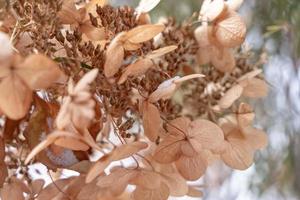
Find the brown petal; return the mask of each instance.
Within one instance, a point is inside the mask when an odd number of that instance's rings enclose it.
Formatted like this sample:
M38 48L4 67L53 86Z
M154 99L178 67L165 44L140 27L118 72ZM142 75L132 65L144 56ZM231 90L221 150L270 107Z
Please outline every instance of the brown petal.
M244 81L245 80L249 80L253 78L262 73L262 69L258 69L254 70L245 74L245 75L242 76L236 81L240 83Z
M244 41L246 34L246 26L242 18L235 12L229 12L229 14L218 21L215 30L215 34L218 41L222 46L231 48L232 47L236 47L242 44Z
M189 157L193 157L197 155L197 153L191 144L192 143L186 142L188 141L183 141L181 145L181 151L183 155ZM201 147L201 151L203 150Z
M25 199L23 195L23 191L19 188L18 187L16 184L12 183L10 184L8 184L4 185L4 186L0 191L0 195L2 200L23 200Z
M140 59L135 62L131 64L126 68L124 72L120 78L118 82L118 84L120 84L124 83L127 79L129 77L137 77L142 75L146 73L153 65L153 61L147 58L146 58L144 59Z
M169 196L170 192L168 187L166 184L162 183L161 184L157 186L157 188L152 190L146 189L142 187L138 187L134 190L133 195L133 199L136 200L141 200L145 199L150 200L167 200Z
M224 48L222 49L215 47L213 47L212 50L211 61L213 66L218 70L224 73L232 71L236 65L236 61L235 60L234 55L231 49Z
M59 189L63 188L68 185L71 181L75 179L75 177L70 177L72 178L63 179L59 179L52 183L46 186L40 193L37 198L37 200L53 200L53 198L60 193L61 193L61 189L60 191Z
M58 16L60 20L63 24L76 24L80 21L81 17L76 8L73 0L66 0L63 2L62 9L58 12Z
M41 190L42 190L45 183L46 182L42 179L35 179L37 180L33 180L30 185L31 187L32 193L35 194L39 194Z
M268 92L268 86L266 82L260 79L256 78L251 78L253 79L247 80L247 81L246 87L245 85L243 92L243 96L249 97L252 98L258 98L267 96ZM243 84L242 82L241 84Z
M124 56L124 49L122 45L122 40L125 34L126 33L121 33L115 37L111 42L106 52L106 59L104 67L104 73L107 78L112 77L117 73L121 66L123 62Z
M181 142L183 141L174 136L170 135L165 138L164 139L159 145L155 151L154 158L157 162L162 163L170 163L178 159L180 159L179 158L181 154Z
M175 162L178 172L187 180L193 181L198 179L205 173L207 165L207 162L201 153L196 156L192 157L182 156Z
M190 133L189 138L194 139L200 142L201 142L203 148L206 149L211 150L218 149L219 147L222 143L224 139L224 135L222 129L217 125L210 121L202 119L200 119L193 121L190 125L191 129Z
M175 45L171 45L169 46L163 47L155 50L150 53L146 56L147 58L152 59L158 58L173 51L177 49L177 46Z
M104 28L100 28L94 27L91 23L90 25L90 21L87 21L79 26L79 30L87 36L87 38L93 41L97 41L104 40L106 37L105 29Z
M96 11L97 5L101 7L105 6L108 2L108 0L91 0L86 6L87 12L92 14L93 16L97 16L97 12Z
M98 74L98 69L94 69L90 71L85 74L76 85L74 89L74 93L77 93L83 90L85 90L89 87L89 83L90 85L96 78Z
M17 67L16 73L22 78L30 88L34 90L37 89L43 89L48 87L52 84L62 76L62 73L57 64L49 58L43 55L39 54L34 54L36 55L31 55L26 58L24 62L20 63Z
M15 120L20 119L24 117L28 111L32 98L32 92L27 86L17 75L13 74L11 74L11 75L3 79L0 83L0 110L11 119Z
M140 43L145 42L151 39L160 33L165 29L165 26L161 24L155 24L157 25L150 24L148 25L141 25L128 31L126 35L126 39L132 43Z
M162 126L162 121L160 117L160 113L157 107L150 103L146 101L144 102L143 103L143 121L144 133L148 138L149 140L153 142L156 141L157 138L159 134L159 132Z
M230 107L235 101L241 97L243 91L243 87L238 84L237 84L227 91L224 96L220 99L219 104L219 105L222 109L226 109Z

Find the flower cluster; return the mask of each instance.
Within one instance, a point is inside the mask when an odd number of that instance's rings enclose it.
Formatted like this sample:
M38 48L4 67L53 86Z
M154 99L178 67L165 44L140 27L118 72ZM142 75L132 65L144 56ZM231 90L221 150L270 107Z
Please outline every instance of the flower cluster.
M260 98L267 95L268 85L259 75L261 71L257 66L246 63L247 57L241 58L235 50L243 43L247 28L236 10L241 6L242 0L205 0L199 12L200 27L193 27L195 19L191 18L179 25L171 18L155 24L151 22L150 12L159 4L161 0L141 0L137 8L126 7L114 8L104 0L95 0L76 2L72 0L57 2L41 0L26 0L13 2L1 24L0 40L2 45L0 49L0 112L4 125L0 127L0 183L2 187L0 194L3 200L36 199L63 199L96 200L105 199L166 200L170 196L180 197L184 196L201 197L203 194L200 187L190 185L189 181L199 180L209 166L216 161L222 161L228 166L234 169L246 169L253 163L254 153L267 145L267 137L263 131L253 127L254 113L250 105L241 101L241 97ZM76 171L79 175L64 179L58 178L45 187L43 180L33 180L28 171L28 165L40 162L53 172L65 169ZM13 147L18 152L12 152L6 147ZM128 190L128 186L133 186L134 190Z

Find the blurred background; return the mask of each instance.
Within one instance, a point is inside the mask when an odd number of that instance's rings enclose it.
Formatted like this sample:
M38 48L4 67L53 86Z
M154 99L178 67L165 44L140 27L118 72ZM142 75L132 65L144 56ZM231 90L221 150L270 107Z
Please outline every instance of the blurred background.
M245 46L251 47L257 56L263 54L267 54L267 62L263 67L265 77L270 86L270 91L267 98L258 102L251 102L255 106L256 114L256 126L263 128L267 133L269 137L269 147L266 149L256 154L256 163L246 171L232 171L225 167L219 165L211 167L203 181L205 194L204 199L233 200L253 200L257 199L262 200L292 200L300 199L300 68L300 0L245 0L243 5L239 11L247 24L248 28L248 34L246 39ZM151 13L153 21L157 21L162 16L175 16L179 22L190 16L195 12L199 11L202 1L200 0L161 0L161 3ZM119 6L124 4L128 5L137 6L139 0L112 0L113 5Z

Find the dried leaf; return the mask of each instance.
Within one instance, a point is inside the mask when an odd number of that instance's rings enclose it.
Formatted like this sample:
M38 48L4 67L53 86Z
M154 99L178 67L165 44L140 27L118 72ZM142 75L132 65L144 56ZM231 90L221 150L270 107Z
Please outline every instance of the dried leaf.
M198 198L203 196L203 192L199 190L192 186L189 186L187 196Z
M69 149L77 151L87 151L90 147L85 143L81 141L77 138L65 137L61 137L57 139L56 139L54 143L56 145Z
M162 180L168 187L170 191L170 195L173 196L178 196L178 197L186 195L188 192L188 187L185 179L180 175L176 172L172 173L164 174L162 176Z
M33 180L30 185L31 189L33 194L39 194L41 190L42 190L45 183L46 182L42 179L35 179L37 180Z

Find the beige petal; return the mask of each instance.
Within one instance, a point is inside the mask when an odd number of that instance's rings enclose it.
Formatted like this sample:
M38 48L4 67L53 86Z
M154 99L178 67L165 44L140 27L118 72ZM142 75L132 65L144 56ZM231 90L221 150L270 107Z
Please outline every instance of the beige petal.
M255 115L250 105L245 103L241 103L239 106L238 110L237 119L238 125L243 128L246 127L251 126L253 121L255 117Z
M178 159L180 159L179 158L181 154L181 142L184 140L178 140L178 138L174 136L170 135L165 138L164 139L159 145L155 151L154 158L157 162L162 163L170 163Z
M56 139L54 143L56 145L69 149L77 151L87 151L90 147L85 143L81 141L77 138L65 137L61 137L57 139Z
M268 143L268 138L265 132L262 130L257 129L252 127L248 127L247 129L243 129L244 136L249 144L250 144L253 149L262 149L266 147Z
M256 78L251 78L253 79L247 80L247 81L246 87L245 85L243 92L243 96L249 97L252 98L257 98L266 97L268 93L268 86L266 82L260 79Z
M5 59L9 59L9 58L13 53L13 46L11 44L9 35L7 35L7 34L0 31L0 42L1 46L0 55L0 61L5 61ZM2 77L1 74L1 69L0 72L0 77Z
M137 50L141 48L141 44L139 44L131 43L130 41L126 40L123 45L124 49L127 51L133 51Z
M236 65L236 61L235 60L234 55L231 49L224 48L222 49L215 47L213 47L211 53L211 61L213 66L218 70L224 73L229 72L230 72L234 69Z
M226 4L228 9L232 11L236 11L240 8L244 1L245 0L229 0L224 4Z
M118 168L114 170L107 176L102 176L97 179L97 185L102 188L105 188L114 187L115 184L119 182L119 183L121 182L122 184L127 186L130 180L135 177L137 173L136 170L131 170L124 168Z
M212 122L207 120L201 119L200 119L193 121L190 125L191 129L190 131L189 138L194 139L200 142L201 142L203 148L205 149L212 150L216 149L220 146L224 139L224 135L222 130L219 126Z
M130 180L130 184L143 187L143 188L150 189L152 190L157 188L157 186L161 184L162 179L160 175L160 174L157 173L153 171L141 170L137 170L136 176L135 176Z
M209 31L209 27L206 25L202 25L197 28L196 29L194 33L196 39L200 47L198 51L210 45L209 36L208 37Z
M178 138L184 139L188 132L191 121L189 118L185 117L180 117L173 120L172 120L168 123L167 124L167 131L172 135L177 137Z
M243 20L237 13L232 11L232 12L227 13L229 14L218 21L214 31L215 31L215 35L218 41L222 46L230 48L239 46L240 45L244 42L246 34L246 26Z
M207 161L205 159L202 154L198 154L198 155L193 157L181 156L175 163L178 171L186 180L193 181L198 179L205 173L207 165Z
M126 33L121 33L115 37L111 42L106 52L106 59L104 67L104 73L106 77L113 77L119 70L123 62L124 56L124 49L122 45L123 42L121 41L125 34Z
M171 45L169 46L163 47L155 50L150 53L146 56L149 59L153 59L158 58L173 51L177 49L177 46L175 45Z
M172 172L174 173L163 174L162 176L162 180L168 187L170 191L170 195L173 196L178 196L178 197L186 195L188 192L188 186L185 179L180 175L176 172Z
M142 75L146 73L153 65L153 64L152 60L151 60L147 58L143 59L140 59L135 62L131 64L126 68L124 72L120 78L118 82L118 84L122 84L126 81L128 77L137 77Z
M143 103L143 121L144 133L150 141L155 142L159 134L159 132L162 126L162 121L160 117L160 113L157 107L150 103L146 101L144 102Z
M121 160L131 156L137 153L143 149L147 148L148 146L149 145L145 142L143 142L137 141L132 143L126 144L124 144L117 147L112 153L111 159L114 160Z
M83 76L77 84L74 89L74 93L77 93L83 90L85 90L89 87L89 83L90 85L96 78L98 74L98 69L94 69L90 71Z
M191 144L192 143L190 143L187 141L183 141L181 145L181 151L183 155L189 157L193 157L197 155L197 153ZM202 152L202 149L201 150Z
M11 119L17 120L22 118L25 116L29 109L32 98L32 92L27 86L17 75L13 74L3 79L0 83L0 110Z
M249 72L242 76L237 80L239 83L244 82L244 80L249 80L253 78L262 73L262 69L257 69L255 70L254 70L250 72Z
M88 183L92 182L95 178L104 172L104 171L112 161L110 155L106 155L100 158L90 169L86 177L86 181L84 182Z
M251 147L247 142L245 139L241 138L234 137L230 137L226 140L228 140L227 148L223 154L221 154L221 157L225 164L232 168L242 170L244 170L248 168L252 165L253 161L253 156L254 152Z
M48 87L52 84L62 76L62 73L57 64L49 58L43 55L39 54L34 54L36 55L31 55L26 58L24 62L20 63L17 67L16 73L22 78L30 88L34 90L37 89L43 89Z
M205 65L211 62L212 53L211 52L211 47L200 47L197 52L196 57L197 63L200 65Z
M146 189L142 187L138 187L134 190L133 195L133 199L136 200L167 200L169 196L170 192L168 187L166 184L162 183L161 184L157 186L157 188L152 190Z
M126 35L126 39L132 43L140 43L145 42L153 38L160 33L165 29L165 26L161 24L155 24L157 25L149 24L146 25L141 25L128 31Z
M225 8L225 5L224 0L205 0L202 5L200 12L199 19L203 21L209 21L209 22L213 21L221 15Z
M227 91L224 96L220 99L219 104L219 105L222 109L226 109L230 107L235 101L241 97L243 91L243 87L238 84L237 84Z
M198 198L203 196L203 192L196 188L192 186L189 186L187 196Z
M136 9L137 12L140 13L147 13L151 11L153 9L159 4L160 0L140 0L138 7Z

